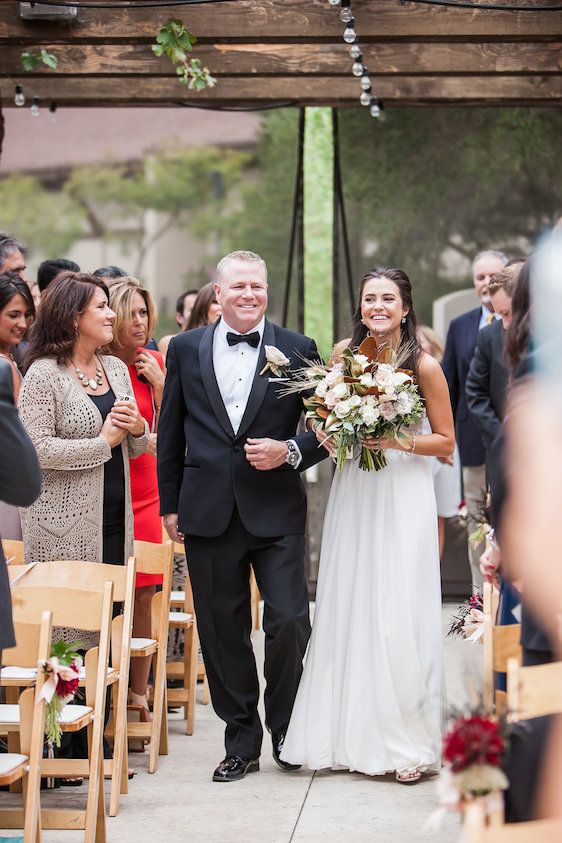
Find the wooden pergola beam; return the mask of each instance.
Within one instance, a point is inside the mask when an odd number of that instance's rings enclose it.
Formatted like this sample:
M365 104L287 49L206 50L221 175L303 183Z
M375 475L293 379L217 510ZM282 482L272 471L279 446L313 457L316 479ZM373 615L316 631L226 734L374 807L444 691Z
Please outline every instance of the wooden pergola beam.
M25 88L28 94L36 96L43 101L56 101L59 106L155 105L165 106L187 104L246 106L260 104L265 106L283 102L303 105L318 104L341 106L358 105L359 87L354 77L278 77L267 80L249 77L220 77L216 87L199 92L191 91L174 78L136 77L71 77L54 76L30 79ZM374 92L388 104L400 105L449 104L511 104L560 105L562 101L562 77L545 75L527 76L496 76L437 77L393 76L373 77ZM0 83L0 89L4 105L13 105L13 84L5 78Z
M404 74L409 75L513 74L517 75L561 73L562 69L562 42L538 42L527 44L523 50L519 43L468 43L464 44L438 43L387 43L363 46L363 58L370 72L382 75ZM213 74L234 76L239 75L280 76L293 75L342 75L351 71L352 60L343 44L230 44L204 45L196 47L194 55L210 68ZM57 74L88 75L112 75L173 76L174 71L167 57L157 58L146 44L59 45L48 42L38 45L56 54L58 61ZM42 65L32 74L24 73L21 62L21 47L13 46L2 47L0 62L1 69L12 76L51 76L53 72Z
M326 0L245 0L220 4L197 5L181 9L151 8L80 9L78 19L70 23L21 20L19 16L19 3L5 0L0 5L0 39L5 43L24 45L43 42L56 44L109 42L135 43L152 40L160 27L170 16L181 17L200 40L225 43L254 41L275 43L284 40L305 41L334 41L341 38L343 28L338 9L330 7ZM516 39L527 41L539 38L549 39L562 31L562 13L490 11L427 6L408 3L400 4L393 0L353 0L360 39L420 39L425 40ZM537 7L547 4L548 0L536 0Z

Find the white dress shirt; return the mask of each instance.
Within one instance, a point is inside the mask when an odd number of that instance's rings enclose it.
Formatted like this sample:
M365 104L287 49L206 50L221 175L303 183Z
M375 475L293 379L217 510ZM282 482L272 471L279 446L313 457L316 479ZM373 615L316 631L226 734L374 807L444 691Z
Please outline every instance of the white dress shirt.
M479 330L489 324L492 324L493 320L490 320L490 316L493 316L495 320L501 318L498 314L494 312L489 310L484 306L482 306L480 319L479 326Z
M257 331L261 337L258 347L254 348L245 341L232 346L228 345L227 336L228 331L239 335L240 332L234 330L221 318L214 333L213 342L213 365L217 382L222 399L234 432L238 432L250 394L263 340L265 316L260 322L250 333ZM298 445L291 438L297 452L298 458L295 468L299 466L302 460L302 456Z
M227 332L240 333L234 330L221 318L214 333L213 342L213 363L218 387L230 421L236 434L240 426L251 390L263 338L265 318L249 333L256 331L260 334L260 343L256 349L246 342L242 342L236 345L229 346L227 340Z

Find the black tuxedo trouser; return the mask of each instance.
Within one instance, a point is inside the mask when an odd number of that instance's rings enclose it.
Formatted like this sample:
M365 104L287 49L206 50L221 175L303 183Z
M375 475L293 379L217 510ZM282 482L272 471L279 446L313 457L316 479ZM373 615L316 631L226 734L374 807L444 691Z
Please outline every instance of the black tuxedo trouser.
M265 662L264 669L266 684L264 699L267 727L273 732L284 731L288 724L302 671L302 662L310 634L309 605L304 569L304 535L291 535L267 538L255 537L246 530L236 510L227 529L221 536L210 538L186 535L186 552L196 611L198 629L214 710L226 724L225 745L227 754L257 759L260 755L263 731L258 712L259 686L256 664L250 638L251 628L249 574L251 563L264 602Z

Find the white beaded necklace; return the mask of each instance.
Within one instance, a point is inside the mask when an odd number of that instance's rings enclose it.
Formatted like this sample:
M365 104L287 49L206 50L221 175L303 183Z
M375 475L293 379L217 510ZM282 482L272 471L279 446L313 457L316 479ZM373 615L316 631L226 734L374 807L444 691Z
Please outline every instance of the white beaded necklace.
M101 386L103 382L103 373L100 365L96 357L96 371L95 378L90 378L72 361L77 376L81 384L84 388L88 387L94 391L98 390L98 386Z

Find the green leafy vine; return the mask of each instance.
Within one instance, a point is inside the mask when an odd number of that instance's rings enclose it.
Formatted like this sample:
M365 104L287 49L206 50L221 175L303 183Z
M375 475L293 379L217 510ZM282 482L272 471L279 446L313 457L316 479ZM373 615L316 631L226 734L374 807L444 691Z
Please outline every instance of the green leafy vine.
M36 69L41 63L53 70L57 70L58 58L54 53L49 53L46 49L42 49L36 53L29 51L23 52L21 55L22 64L25 71L30 72Z
M215 86L217 80L211 75L209 68L202 66L200 59L188 58L197 40L196 36L187 29L181 20L175 19L169 19L159 31L156 37L156 44L151 47L156 56L166 55L175 67L180 82L190 89L198 91Z

